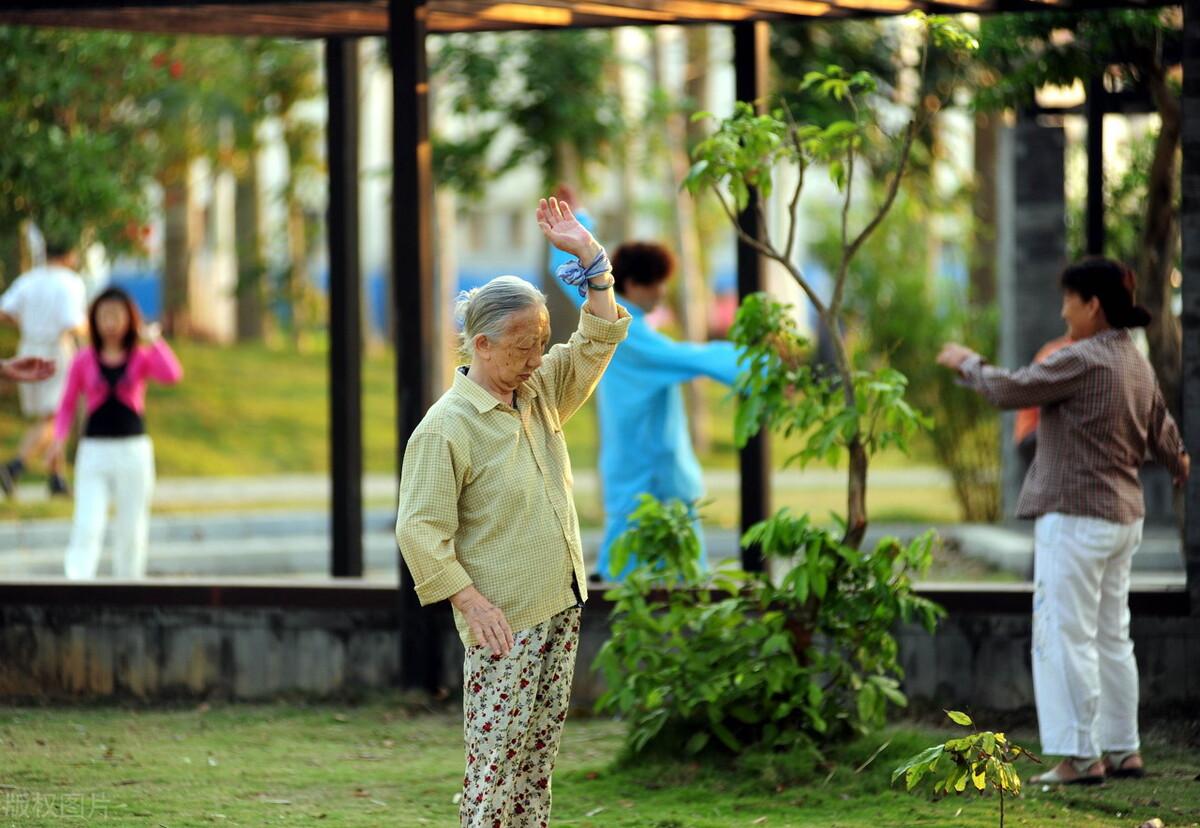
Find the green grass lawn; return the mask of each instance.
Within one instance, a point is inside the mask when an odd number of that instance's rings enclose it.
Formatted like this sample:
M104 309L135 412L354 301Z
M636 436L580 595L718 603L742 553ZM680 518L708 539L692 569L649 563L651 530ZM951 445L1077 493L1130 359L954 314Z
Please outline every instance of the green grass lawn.
M0 708L0 825L58 826L69 808L91 808L90 825L139 826L285 825L362 826L457 826L454 797L462 781L461 726L455 711L413 714L397 701L376 701L359 706L219 706L209 709L134 711L112 708ZM889 770L909 754L946 737L946 732L919 726L896 727L830 753L828 764L805 767L761 757L736 764L725 761L617 764L622 727L616 722L575 717L568 724L555 784L554 825L677 828L756 825L879 828L890 826L996 826L997 800L975 798L934 802L889 787ZM1134 825L1158 815L1172 828L1200 821L1200 760L1181 745L1154 740L1146 751L1153 771L1145 781L1112 782L1098 789L1032 789L1008 807L1009 825L1091 828ZM15 809L40 804L42 816L18 816ZM885 741L891 743L864 769L858 770Z
M323 471L328 468L328 382L326 353L318 349L300 351L256 345L224 347L184 341L173 344L185 369L185 381L174 387L151 387L148 396L147 426L155 439L158 469L161 476L226 476ZM395 363L390 351L377 347L369 349L363 363L364 460L367 471L392 472L395 466ZM710 382L704 384L710 400L712 445L702 458L706 468L736 468L737 458L731 435L734 406L723 386ZM596 437L594 406L590 404L566 425L574 464L579 468L594 468ZM24 424L19 417L15 386L0 384L0 447L14 447ZM877 458L877 468L899 467L913 463L930 464L928 453L920 443L913 459L893 452ZM788 445L778 445L780 459Z

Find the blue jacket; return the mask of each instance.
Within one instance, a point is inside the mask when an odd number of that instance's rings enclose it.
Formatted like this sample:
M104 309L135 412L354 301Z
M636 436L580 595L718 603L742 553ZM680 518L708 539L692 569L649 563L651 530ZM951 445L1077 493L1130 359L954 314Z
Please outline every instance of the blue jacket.
M693 505L704 493L702 470L692 446L681 383L704 376L731 386L739 372L737 347L727 342L692 343L675 341L649 326L641 309L625 305L633 318L626 339L617 349L596 391L600 432L599 472L605 508L605 531L597 569L605 577L622 577L632 566L619 573L610 572L610 552L613 542L629 527L628 516L637 506L640 493L649 493L661 500L678 499ZM559 285L579 305L584 304L576 288ZM552 267L566 260L565 256L552 258Z

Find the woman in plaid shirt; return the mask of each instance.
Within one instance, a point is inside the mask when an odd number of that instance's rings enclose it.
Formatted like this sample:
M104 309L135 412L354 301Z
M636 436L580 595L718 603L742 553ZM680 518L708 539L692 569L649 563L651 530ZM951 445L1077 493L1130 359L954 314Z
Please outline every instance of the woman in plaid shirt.
M1041 742L1045 753L1066 757L1059 765L1032 781L1055 783L1098 783L1108 776L1143 776L1137 720L1138 672L1129 633L1128 592L1132 557L1141 542L1144 507L1138 472L1148 454L1168 469L1180 487L1189 474L1189 459L1149 364L1136 348L1128 329L1149 325L1150 313L1134 303L1134 274L1122 265L1109 259L1089 258L1067 268L1062 275L1062 314L1073 342L1041 362L1011 372L985 364L979 355L955 342L945 345L937 362L958 372L964 383L1001 408L1040 407L1036 452L1017 505L1017 517L1036 519L1032 666Z

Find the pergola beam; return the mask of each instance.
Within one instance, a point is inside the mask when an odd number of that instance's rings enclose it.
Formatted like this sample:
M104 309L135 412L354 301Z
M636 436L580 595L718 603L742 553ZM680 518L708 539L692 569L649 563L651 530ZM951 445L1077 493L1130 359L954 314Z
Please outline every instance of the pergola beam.
M948 0L419 0L404 0L410 11L421 8L425 30L432 34L497 30L596 28L630 25L733 23L804 18L823 19L888 16L914 9L941 14L1055 11L1079 11L1112 7L1101 0ZM184 34L295 37L375 36L388 34L388 0L275 0L271 3L242 0L207 0L199 5L173 0L13 0L0 9L0 23ZM1146 7L1170 5L1166 0L1152 0L1128 5Z

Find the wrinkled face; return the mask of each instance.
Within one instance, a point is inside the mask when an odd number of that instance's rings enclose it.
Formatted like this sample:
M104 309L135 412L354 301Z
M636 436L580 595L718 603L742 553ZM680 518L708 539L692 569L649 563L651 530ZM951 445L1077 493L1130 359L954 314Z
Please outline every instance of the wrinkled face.
M96 309L96 325L99 336L104 340L119 340L125 336L130 323L130 317L124 302L113 300L108 300L102 302Z
M1061 316L1067 325L1069 337L1074 340L1081 340L1093 335L1104 326L1105 322L1098 298L1094 297L1090 300L1084 301L1079 294L1069 290L1064 290L1063 297Z
M535 306L513 314L510 318L506 332L498 341L492 342L481 336L477 341L475 350L493 383L506 391L512 391L531 377L532 373L541 365L543 356L550 339L550 325L548 312L544 306Z

